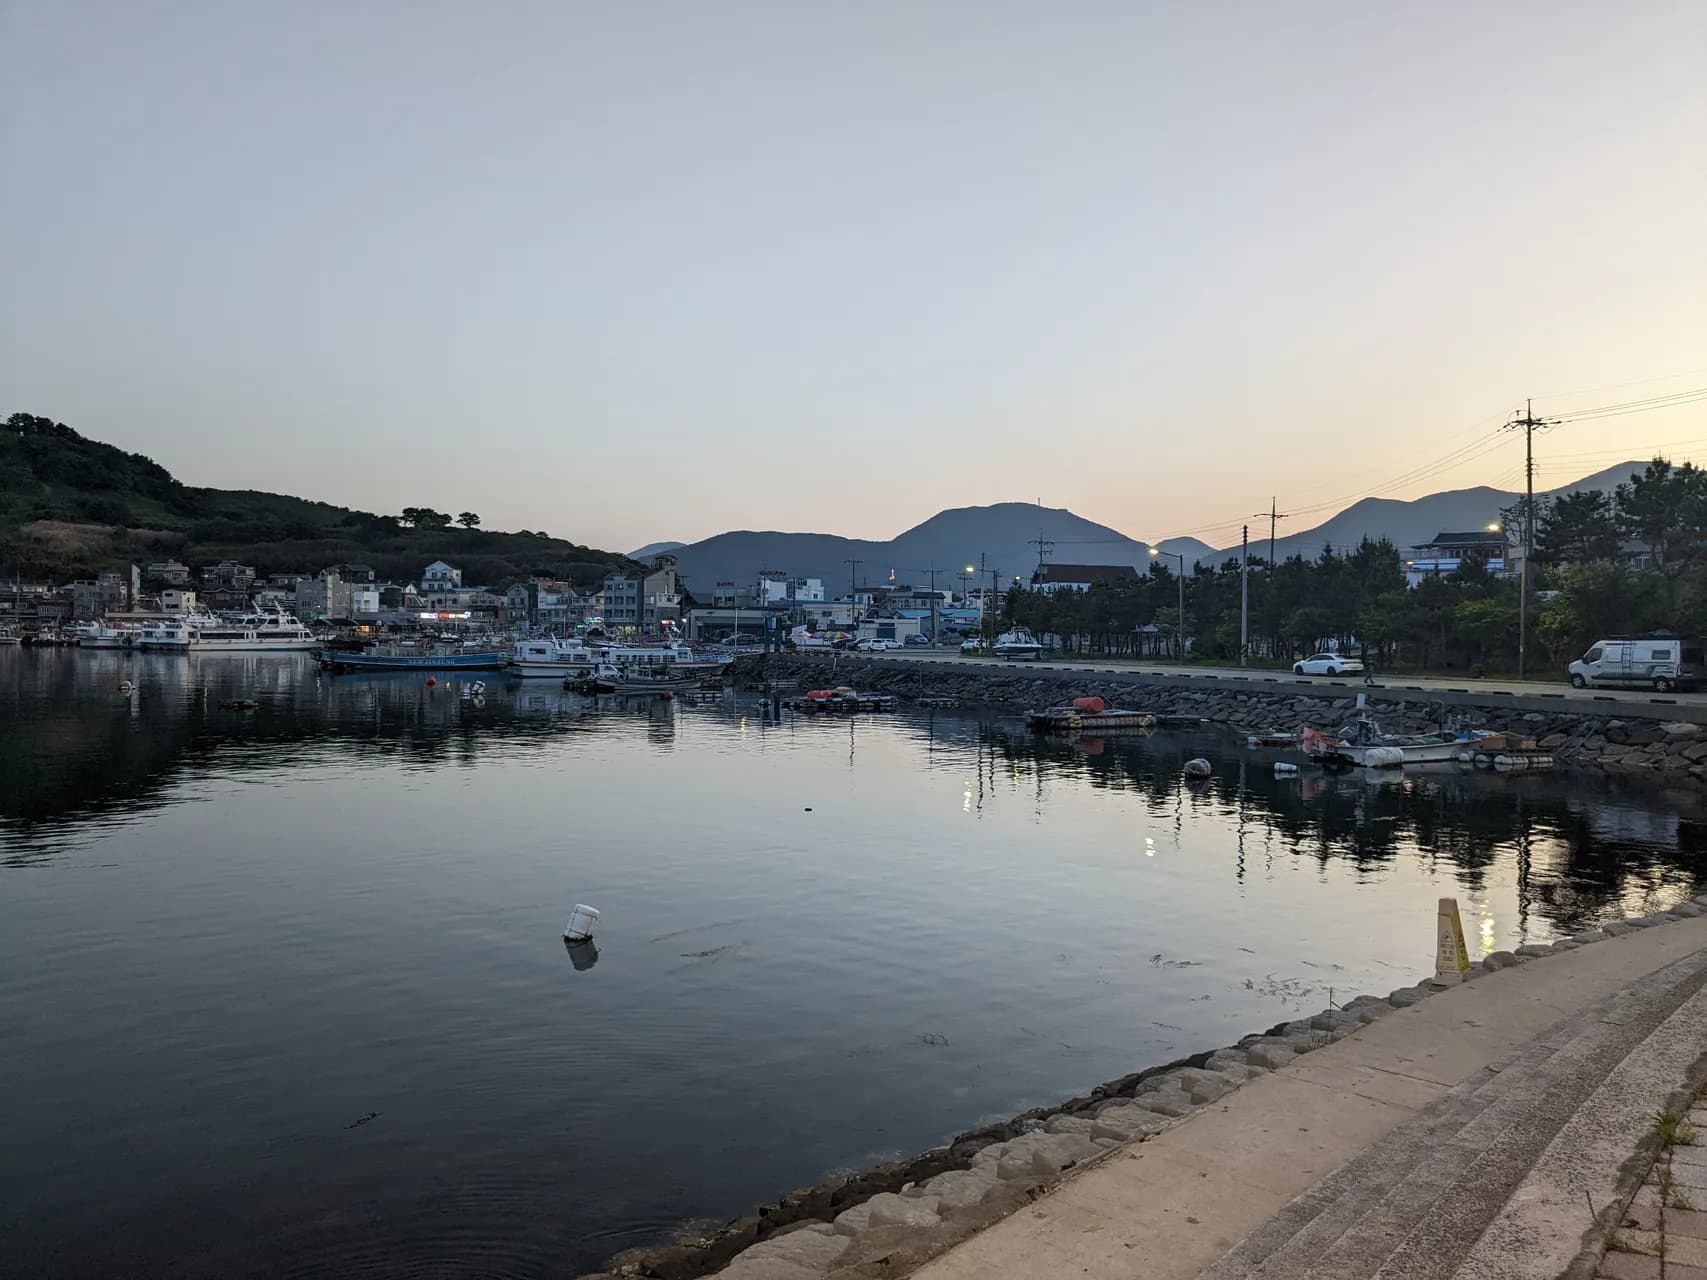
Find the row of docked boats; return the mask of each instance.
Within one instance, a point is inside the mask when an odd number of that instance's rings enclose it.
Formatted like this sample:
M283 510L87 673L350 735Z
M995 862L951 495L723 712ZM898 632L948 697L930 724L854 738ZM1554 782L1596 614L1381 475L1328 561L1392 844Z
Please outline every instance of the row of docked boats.
M1245 737L1249 749L1302 754L1313 763L1329 769L1352 768L1384 769L1447 764L1475 764L1502 770L1549 769L1553 764L1552 755L1530 738L1510 732L1460 726L1443 726L1435 732L1397 734L1384 732L1372 717L1363 713L1333 730L1306 728L1296 732L1252 732ZM1077 697L1071 703L1027 713L1027 726L1034 732L1070 735L1144 733L1183 719L1107 706L1100 697Z
M696 650L674 638L660 643L622 643L595 632L587 636L527 638L504 645L493 636L475 640L428 636L377 644L341 643L318 636L287 610L271 609L220 615L203 609L180 615L83 623L68 631L67 638L81 648L176 653L317 653L321 666L336 672L381 671L453 672L502 670L517 678L550 678L602 692L626 689L666 690L695 687L721 677L732 655L718 650Z
M414 670L418 671L501 670L518 679L555 678L571 688L583 685L596 692L640 689L664 691L692 687L722 675L732 656L720 651L696 650L678 640L652 644L621 643L597 635L586 637L541 637L517 640L507 649L496 647L470 649L454 645L397 643L354 650L327 648L321 655L322 666L334 671Z

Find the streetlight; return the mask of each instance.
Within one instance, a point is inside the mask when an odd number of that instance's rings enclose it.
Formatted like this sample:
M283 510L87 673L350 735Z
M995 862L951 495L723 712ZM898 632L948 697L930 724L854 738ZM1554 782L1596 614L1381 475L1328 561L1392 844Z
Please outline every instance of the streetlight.
M1148 554L1152 557L1172 556L1179 562L1178 585L1179 599L1177 621L1178 633L1177 638L1179 661L1184 664L1184 649L1183 628L1184 606L1183 580L1184 576L1183 553L1166 552L1157 547L1149 547Z

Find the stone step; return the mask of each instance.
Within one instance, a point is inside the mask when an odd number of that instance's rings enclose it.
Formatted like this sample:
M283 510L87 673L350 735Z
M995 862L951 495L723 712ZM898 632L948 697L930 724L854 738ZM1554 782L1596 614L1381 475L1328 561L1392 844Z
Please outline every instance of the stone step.
M1302 1195L1223 1256L1202 1280L1417 1280L1450 1277L1463 1256L1578 1106L1627 1055L1707 980L1706 953L1677 963L1644 983L1558 1025L1499 1062L1475 1074Z

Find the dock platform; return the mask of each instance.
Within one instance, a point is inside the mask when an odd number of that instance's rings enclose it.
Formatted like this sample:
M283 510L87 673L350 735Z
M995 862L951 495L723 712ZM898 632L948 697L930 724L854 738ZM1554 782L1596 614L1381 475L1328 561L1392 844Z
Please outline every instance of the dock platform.
M1070 733L1103 733L1111 731L1148 731L1158 726L1157 717L1149 713L1113 708L1098 712L1081 711L1071 706L1028 712L1026 725L1035 732Z

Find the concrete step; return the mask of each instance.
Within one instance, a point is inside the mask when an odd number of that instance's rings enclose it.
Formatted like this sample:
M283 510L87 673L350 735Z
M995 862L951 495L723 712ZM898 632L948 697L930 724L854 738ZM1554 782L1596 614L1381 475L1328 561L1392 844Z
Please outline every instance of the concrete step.
M1431 1280L1450 1278L1462 1259L1577 1108L1636 1047L1707 981L1707 953L1699 953L1667 968L1577 1016L1566 1019L1504 1059L1476 1073L1295 1200L1233 1248L1204 1274L1204 1280Z

